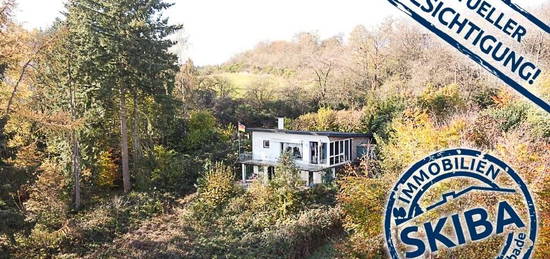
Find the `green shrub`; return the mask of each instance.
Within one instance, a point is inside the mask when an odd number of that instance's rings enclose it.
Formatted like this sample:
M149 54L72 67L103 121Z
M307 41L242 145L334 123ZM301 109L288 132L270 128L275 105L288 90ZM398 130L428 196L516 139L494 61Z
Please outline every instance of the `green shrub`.
M285 221L272 227L259 235L252 235L244 236L239 246L256 248L255 253L249 256L276 258L302 258L311 254L319 247L326 243L328 238L336 236L342 233L340 211L336 208L327 208L323 208L306 210L294 219Z
M217 121L213 114L209 111L193 111L191 114L186 126L187 130L186 135L184 141L186 149L191 152L199 150L204 150L204 145L209 146L220 141L224 136L220 133L220 129Z
M536 107L531 106L530 111L528 114L527 122L531 125L533 132L534 135L539 137L542 138L550 138L550 117L547 113Z
M197 178L202 162L184 155L182 155L173 150L169 150L162 146L155 146L148 158L148 166L151 170L150 183L153 188L165 192L169 192L181 195L189 193L194 189L194 184Z
M68 233L66 232L66 228L62 228L58 230L51 230L46 226L40 224L36 224L32 230L29 236L25 238L19 248L23 248L27 256L43 257L47 257L52 255L60 253L63 248L63 243L69 239Z
M242 193L242 189L235 184L234 174L231 168L220 163L216 163L208 170L204 174L198 181L197 195L197 199L193 206L194 214L199 218L211 216L211 213L218 211L230 201L233 198Z
M512 102L501 107L496 107L488 111L491 116L500 121L500 127L502 131L506 132L514 128L519 125L523 122L526 121L529 113L529 107L526 103L520 102Z
M304 211L285 220L275 224L263 221L268 213L264 211L255 211L247 209L240 211L236 211L237 207L246 205L247 199L242 199L240 195L237 199L239 205L234 204L235 208L226 211L206 228L197 228L195 222L187 222L187 224L195 226L192 230L193 234L193 242L186 253L186 257L215 258L302 258L309 255L317 248L325 244L329 238L342 234L340 212L337 208L323 207ZM228 205L227 210L233 205Z
M383 139L387 139L391 130L391 123L394 118L406 108L405 100L399 97L392 97L385 99L381 99L377 97L373 97L368 99L364 108L364 112L362 118L362 131L375 135Z
M92 250L96 249L105 243L111 241L118 236L136 228L146 219L164 212L173 202L173 198L164 194L156 193L143 193L133 192L123 196L118 196L102 201L95 206L81 211L70 219L66 221L58 228L54 228L41 224L36 224L28 237L21 238L21 243L17 248L19 256L28 257L49 257L53 255L59 256L64 254L83 255Z
M459 109L464 106L464 102L461 97L458 85L452 84L441 88L437 88L433 86L427 87L425 91L419 96L418 101L418 105L422 108L427 110L438 119L444 119L455 111Z
M485 109L496 104L495 100L494 99L498 94L498 88L482 87L480 90L476 91L472 98L473 103L474 103L478 106L483 109Z
M284 153L280 158L277 166L275 170L276 171L275 176L272 181L268 182L270 187L276 200L276 213L279 218L283 218L303 208L303 204L300 193L300 188L305 185L303 181L300 177L300 173L295 164L293 159L289 153Z
M358 176L350 176L339 180L340 186L340 191L337 197L338 201L342 208L343 212L343 225L346 231L351 234L347 246L346 253L354 256L371 258L375 256L384 254L381 222L383 222L384 209L387 195L387 190L391 188L391 182L390 177L386 177L374 179Z

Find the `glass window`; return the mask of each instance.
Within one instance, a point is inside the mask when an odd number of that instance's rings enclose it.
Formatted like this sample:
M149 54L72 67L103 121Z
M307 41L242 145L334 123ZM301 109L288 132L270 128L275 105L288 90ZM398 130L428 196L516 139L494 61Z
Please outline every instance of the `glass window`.
M269 148L270 147L270 143L269 140L263 140L263 148Z
M287 143L283 143L282 146L282 151L285 152L290 153L293 158L301 161L303 152L302 151L302 146L301 144Z
M327 160L327 143L321 143L320 155L321 159L320 163L322 164L326 164Z
M349 160L350 160L354 159L352 157L352 152L353 154L352 149L352 145L353 143L351 139L349 141L349 152L348 150L349 154Z
M318 148L319 144L318 142L310 142L310 163L314 164L318 164L319 160Z
M333 156L334 154L334 142L331 142L330 145L330 156Z
M345 149L345 159L346 161L349 160L349 140L346 140L345 143L344 147L345 145L344 151Z
M268 179L271 180L274 178L274 168L275 167L271 166L269 167L268 168Z

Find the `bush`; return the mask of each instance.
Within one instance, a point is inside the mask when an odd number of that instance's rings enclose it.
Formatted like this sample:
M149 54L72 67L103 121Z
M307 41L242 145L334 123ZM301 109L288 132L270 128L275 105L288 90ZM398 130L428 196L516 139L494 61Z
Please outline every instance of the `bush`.
M316 113L310 113L300 116L296 120L292 122L292 128L296 130L317 131L338 131L338 126L336 122L337 117L336 112L330 108L323 107L319 109Z
M303 204L299 193L301 188L304 184L300 177L299 172L290 153L284 153L280 158L277 166L275 170L276 171L274 179L268 183L276 200L275 204L276 212L275 212L278 218L283 218L303 208Z
M204 150L204 146L209 146L222 140L224 137L220 132L217 121L213 114L209 111L195 111L191 113L191 114L186 126L187 132L184 140L185 146L188 151L192 152L200 150Z
M502 131L506 132L514 128L522 123L527 120L529 106L522 102L511 102L511 103L501 107L490 109L488 113L500 122L500 127Z
M447 117L457 110L464 106L464 102L461 97L458 85L452 84L441 88L437 88L433 86L429 86L418 99L418 105L422 108L427 110L438 119L443 119Z
M86 210L82 210L72 218L63 222L63 224L57 228L40 224L36 224L28 237L21 238L21 243L17 248L18 256L23 257L48 257L55 255L71 254L74 256L81 256L93 249L96 249L103 244L111 241L116 237L129 231L136 228L142 221L156 215L164 212L170 207L173 202L173 198L159 193L144 193L132 192L125 196L117 196L101 202L95 206Z
M173 198L169 196L159 193L148 193L132 192L125 196L116 196L102 202L96 206L80 213L74 217L71 238L64 243L67 252L74 252L81 254L98 246L103 243L108 242L118 236L138 227L141 222L146 219L164 212L170 207L173 202Z
M51 229L59 229L67 218L67 214L70 210L69 205L69 185L65 173L60 165L52 161L45 161L39 169L40 173L36 182L30 188L30 199L24 203L28 213L27 217L29 221L41 224Z
M315 249L326 243L328 238L342 234L340 211L336 208L320 208L318 209L311 209L303 212L295 219L286 221L271 227L271 228L260 235L251 235L245 236L240 242L240 247L253 247L255 254L248 254L248 256L275 258L303 258L313 253Z
M475 92L475 93L472 98L473 102L478 106L483 109L485 109L496 104L495 99L498 93L498 89L494 88L486 87L484 87L480 90Z
M6 207L4 202L0 200L0 221L3 224L0 224L0 235L5 235L9 240L11 245L16 245L16 234L28 228L30 224L25 221L25 216L20 212L14 209Z
M62 243L68 239L67 233L62 229L52 231L48 227L41 224L36 224L32 230L29 236L23 240L21 246L27 253L31 253L37 257L46 257L51 255L60 253L62 249ZM26 254L29 256L32 254Z
M459 145L462 137L461 134L465 127L465 121L461 119L454 120L445 125L437 126L431 118L424 112L416 110L407 110L403 117L397 119L392 122L392 132L389 139L386 141L379 139L377 141L380 153L381 162L380 166L384 173L396 175L401 173L409 164L427 154L437 151L441 149Z
M368 99L366 104L362 118L362 131L371 134L375 135L383 139L387 139L391 130L391 123L398 113L402 112L405 108L404 100L398 97L391 97L383 100L376 97Z
M212 168L208 169L198 181L197 195L197 199L193 206L194 215L198 218L210 217L214 212L218 212L233 198L242 193L242 189L235 184L234 174L231 168L220 163L215 163Z
M118 167L113 158L111 151L104 151L99 154L98 165L99 176L98 177L98 186L104 187L111 188L115 186L115 181L121 178L118 171Z
M343 214L343 225L345 230L350 234L348 247L344 252L350 256L371 258L376 255L380 256L384 254L383 246L384 242L382 226L385 205L387 196L387 192L391 187L391 178L387 177L375 179L359 176L349 176L338 181L340 185L340 191L337 197L338 201L342 208Z
M202 162L184 155L182 155L173 150L167 149L162 146L155 146L152 151L148 156L148 166L151 170L150 183L154 189L165 192L169 192L181 195L189 193L194 189L194 184L201 168Z
M330 108L322 107L315 113L309 113L302 115L297 118L290 124L292 129L298 130L315 131L331 131L354 132L358 132L362 130L362 120L363 112L359 110L341 110L337 111Z
M187 219L186 223L189 227L185 235L192 234L191 243L186 251L186 257L215 258L221 257L226 258L302 258L309 255L317 248L326 243L329 238L342 234L340 212L337 208L323 207L303 211L278 223L264 220L269 216L269 212L253 210L246 204L250 202L250 196L242 195L232 200L222 214L215 218L208 226L200 227L202 223Z
M550 117L546 112L539 109L539 108L532 105L528 114L527 121L531 126L534 136L547 139L550 138Z

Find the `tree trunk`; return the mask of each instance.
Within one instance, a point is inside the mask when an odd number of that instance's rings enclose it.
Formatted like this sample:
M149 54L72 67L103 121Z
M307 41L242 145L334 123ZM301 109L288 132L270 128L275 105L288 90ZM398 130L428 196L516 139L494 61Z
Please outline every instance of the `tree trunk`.
M71 134L72 158L72 171L74 179L74 205L76 210L79 210L81 205L81 194L80 177L81 175L80 160L79 141L75 130L72 130Z
M127 118L127 112L125 96L125 88L121 86L120 91L120 109L119 113L120 119L120 131L121 136L120 143L121 147L122 165L122 171L124 192L127 193L130 191L131 187L129 170L128 145L128 141Z
M81 189L80 183L81 169L80 165L81 159L79 146L79 142L76 130L74 127L71 131L71 135L70 139L72 150L72 172L74 179L74 204L75 210L79 210L81 205ZM68 67L68 81L70 93L70 109L71 115L72 123L73 125L75 121L77 116L76 107L75 94L75 90L72 84L71 67L69 62Z
M28 60L24 65L21 71L18 79L13 88L12 92L8 101L5 113L7 115L9 115L13 101L14 98L17 92L19 86L24 76L26 71L32 60Z
M132 133L132 141L133 149L132 147L133 165L133 170L137 177L138 181L138 185L142 188L145 183L143 172L139 169L139 161L141 161L141 156L142 156L138 125L139 125L138 97L137 90L133 90L133 111L132 130L131 135Z

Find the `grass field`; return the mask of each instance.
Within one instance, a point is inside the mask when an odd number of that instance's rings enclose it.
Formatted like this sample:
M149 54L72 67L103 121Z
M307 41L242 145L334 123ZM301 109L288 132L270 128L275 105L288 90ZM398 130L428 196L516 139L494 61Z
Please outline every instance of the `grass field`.
M234 97L238 98L243 97L246 92L247 88L261 81L266 81L270 82L270 86L277 88L280 88L288 86L288 81L281 77L269 74L255 74L246 72L232 73L224 72L226 73L222 73L211 75L214 76L221 77L229 82L235 89Z

